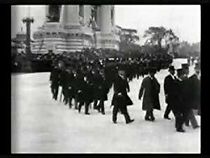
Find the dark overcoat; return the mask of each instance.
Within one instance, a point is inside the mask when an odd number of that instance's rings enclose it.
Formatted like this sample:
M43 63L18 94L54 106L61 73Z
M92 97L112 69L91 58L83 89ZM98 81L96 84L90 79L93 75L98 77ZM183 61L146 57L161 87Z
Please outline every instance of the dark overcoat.
M174 82L173 94L172 92L169 100L169 104L171 104L171 107L174 112L184 112L186 108L184 102L184 88L185 84L184 86L185 83L183 81L176 78Z
M170 105L175 103L176 102L176 98L177 88L176 90L177 86L176 88L177 85L175 77L174 80L171 75L169 75L165 77L164 82L164 92L167 97L166 98L166 103L168 103Z
M75 92L75 98L76 98L78 102L84 102L85 100L84 99L84 95L85 83L83 74L77 74L75 78L74 86Z
M106 81L105 77L102 77L100 74L100 77L99 75L97 79L98 81L96 86L95 84L95 99L100 100L104 100L104 101L108 99L107 95L109 91L109 86L107 80Z
M93 100L93 87L90 81L84 81L83 83L83 87L82 91L83 95L82 94L83 98L83 101L87 103L91 103Z
M160 85L157 80L156 78L151 79L149 76L148 76L143 79L139 93L139 99L141 99L143 95L143 102L142 109L144 110L148 110L155 109L160 110L161 108L160 109L159 95L160 89Z
M191 95L191 90L192 92L191 86L191 82L189 78L184 78L181 83L181 89L180 93L182 100L182 102L184 110L188 111L188 110L192 109L191 100L192 100Z
M67 77L68 85L68 96L72 98L76 97L75 96L74 91L75 93L74 85L75 79L73 73L69 73Z
M122 105L120 106L129 105L133 105L133 103L129 96L127 95L127 91L129 92L130 90L129 85L127 79L123 79L120 77L118 75L114 81L114 94L112 100L112 105Z
M200 110L200 92L201 94L200 87L200 81L196 75L194 75L196 74L192 75L189 79L191 91L190 90L191 101L190 99L190 104L193 109L196 109Z
M56 86L58 86L60 81L60 72L58 68L53 68L53 69L50 74L51 87Z
M92 78L93 88L93 96L95 100L99 100L100 98L98 91L100 90L98 88L100 84L100 77L98 73L94 73L96 74L92 74Z

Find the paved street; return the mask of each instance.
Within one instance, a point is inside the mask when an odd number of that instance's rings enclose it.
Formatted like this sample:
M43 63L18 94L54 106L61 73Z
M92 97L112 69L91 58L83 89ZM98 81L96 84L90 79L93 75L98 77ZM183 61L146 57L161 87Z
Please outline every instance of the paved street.
M193 130L191 127L184 127L187 133L179 133L175 132L174 123L174 118L170 121L163 119L163 114L166 106L164 101L163 88L163 79L167 74L167 70L161 70L156 76L161 85L160 101L162 110L153 112L156 118L156 122L148 122L144 121L144 111L142 111L142 102L138 100L138 93L142 79L134 80L130 83L130 91L129 95L135 104L128 108L131 118L135 119L134 123L126 125L123 116L119 114L118 117L118 124L113 124L111 120L111 113L110 104L113 92L113 90L110 91L108 100L105 104L105 109L106 115L102 115L92 109L90 110L91 116L84 115L84 108L80 114L72 108L71 110L61 102L52 100L49 84L49 73L16 74L12 74L12 93L11 97L12 103L12 153L27 153L31 152L36 153L102 153L106 152L111 153L118 152L122 153L126 152L131 153L200 153L200 129ZM196 116L199 123L200 125L200 116ZM169 116L173 117L172 112Z

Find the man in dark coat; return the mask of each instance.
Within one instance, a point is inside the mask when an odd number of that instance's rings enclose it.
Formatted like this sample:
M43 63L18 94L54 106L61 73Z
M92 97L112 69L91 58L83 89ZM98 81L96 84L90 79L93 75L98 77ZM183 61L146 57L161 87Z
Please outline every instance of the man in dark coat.
M177 132L185 132L184 128L183 130L183 126L185 119L185 114L186 108L184 104L183 103L183 91L184 85L183 78L184 72L183 74L183 69L177 69L177 77L176 77L174 82L173 83L173 92L171 92L169 101L168 101L170 105L172 111L175 117L175 127Z
M187 78L187 77L189 70L188 71L186 70L185 73L186 73L185 82L184 96L185 96L184 102L187 108L186 111L185 123L188 127L189 126L189 122L191 122L192 127L195 129L199 127L199 126L193 112L193 109L197 108L195 105L199 97L199 82L196 74L189 78ZM196 72L199 74L199 71ZM184 68L186 69L187 69L188 68Z
M60 76L60 72L57 66L55 66L51 72L50 76L51 86L51 90L53 97L53 99L57 100L58 92L59 88Z
M125 75L125 71L123 69L119 69L118 72L118 74L115 79L114 84L114 93L112 101L112 105L114 105L113 111L113 115L112 119L114 123L117 123L117 114L120 110L123 115L124 115L126 123L130 123L134 121L134 119L130 119L130 117L127 110L127 105L132 105L133 103L127 94L127 92L129 92L130 91L129 86L127 79Z
M189 78L189 79L191 83L191 103L190 103L192 106L192 108L198 110L198 115L200 115L200 92L201 94L200 87L200 65L198 64L196 64L194 69L195 71L195 73L190 77Z
M155 109L160 110L159 95L160 89L160 85L154 75L155 75L156 71L155 68L150 68L149 71L149 75L143 79L139 93L139 99L140 101L143 95L143 104L142 109L145 110L146 110L145 120L150 121L154 121L155 119L154 115L153 114L153 109Z
M100 77L99 73L97 69L93 69L92 71L92 75L93 89L93 93L94 101L93 108L95 109L99 109L97 108L98 102L98 100L100 100L99 94L98 93L99 89L98 88L100 84Z
M80 107L81 106L84 104L84 98L83 93L84 95L83 91L84 87L84 76L81 71L82 70L77 70L77 72L75 74L74 86L75 94L75 109L78 109L78 103Z
M105 102L108 98L107 95L109 91L109 87L107 81L105 77L104 71L102 69L99 74L100 74L99 78L98 79L97 92L99 100L99 105L96 107L100 113L101 112L104 116L105 112L104 105L104 100Z
M165 77L164 82L164 86L165 100L168 105L167 106L164 114L164 118L170 120L169 116L168 116L171 110L171 104L173 104L174 98L173 94L175 90L174 91L175 86L174 88L175 84L174 86L175 79L175 75L174 77L175 71L174 66L170 66L169 68L169 72L170 74Z
M72 69L70 66L67 70L68 74L67 76L67 80L68 84L67 82L68 94L68 98L69 108L73 107L72 106L72 100L74 97L74 84L73 86L74 82L74 79L75 81L74 75L72 71Z
M65 69L62 69L60 76L60 82L62 89L62 93L64 97L63 101L65 105L68 103L68 75L67 68L63 68Z
M92 96L91 98L92 92L92 88L91 83L88 77L86 76L84 76L84 80L79 84L81 84L80 88L82 96L81 94L81 96L80 103L78 109L79 113L80 113L82 106L85 105L85 114L88 115L90 114L88 110L89 110L89 106L90 104L93 100Z

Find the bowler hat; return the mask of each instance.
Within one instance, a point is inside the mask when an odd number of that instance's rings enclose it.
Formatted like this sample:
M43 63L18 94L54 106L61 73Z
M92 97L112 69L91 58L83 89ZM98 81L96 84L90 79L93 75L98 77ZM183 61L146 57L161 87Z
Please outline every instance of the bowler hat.
M181 68L179 69L177 69L177 75L179 76L183 73L183 69Z
M175 70L174 66L170 65L172 66L169 66L169 70Z
M189 65L187 64L182 64L182 68L184 69L188 69L189 67Z

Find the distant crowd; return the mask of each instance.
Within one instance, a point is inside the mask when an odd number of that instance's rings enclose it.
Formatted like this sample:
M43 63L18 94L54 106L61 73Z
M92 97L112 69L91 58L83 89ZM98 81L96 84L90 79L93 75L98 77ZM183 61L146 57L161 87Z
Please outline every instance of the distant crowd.
M64 52L60 54L54 54L54 52L50 52L46 54L31 54L31 60L30 58L31 66L31 72L43 72L50 71L54 63L55 63L59 60L61 60L68 64L69 63L73 63L79 61L80 61L80 63L88 62L103 61L109 62L115 60L113 61L122 62L131 61L136 63L137 64L147 64L154 61L150 61L150 59L156 61L160 60L159 61L162 65L159 64L159 67L166 67L168 62L171 62L172 60L170 55L162 53L149 54L145 54L140 52L122 52L114 50L104 50L98 49L100 50L92 49L84 49L83 51L73 52L70 53ZM24 70L26 70L28 65L27 64L28 60L26 54L22 53L12 53L12 71L15 72L28 72Z

